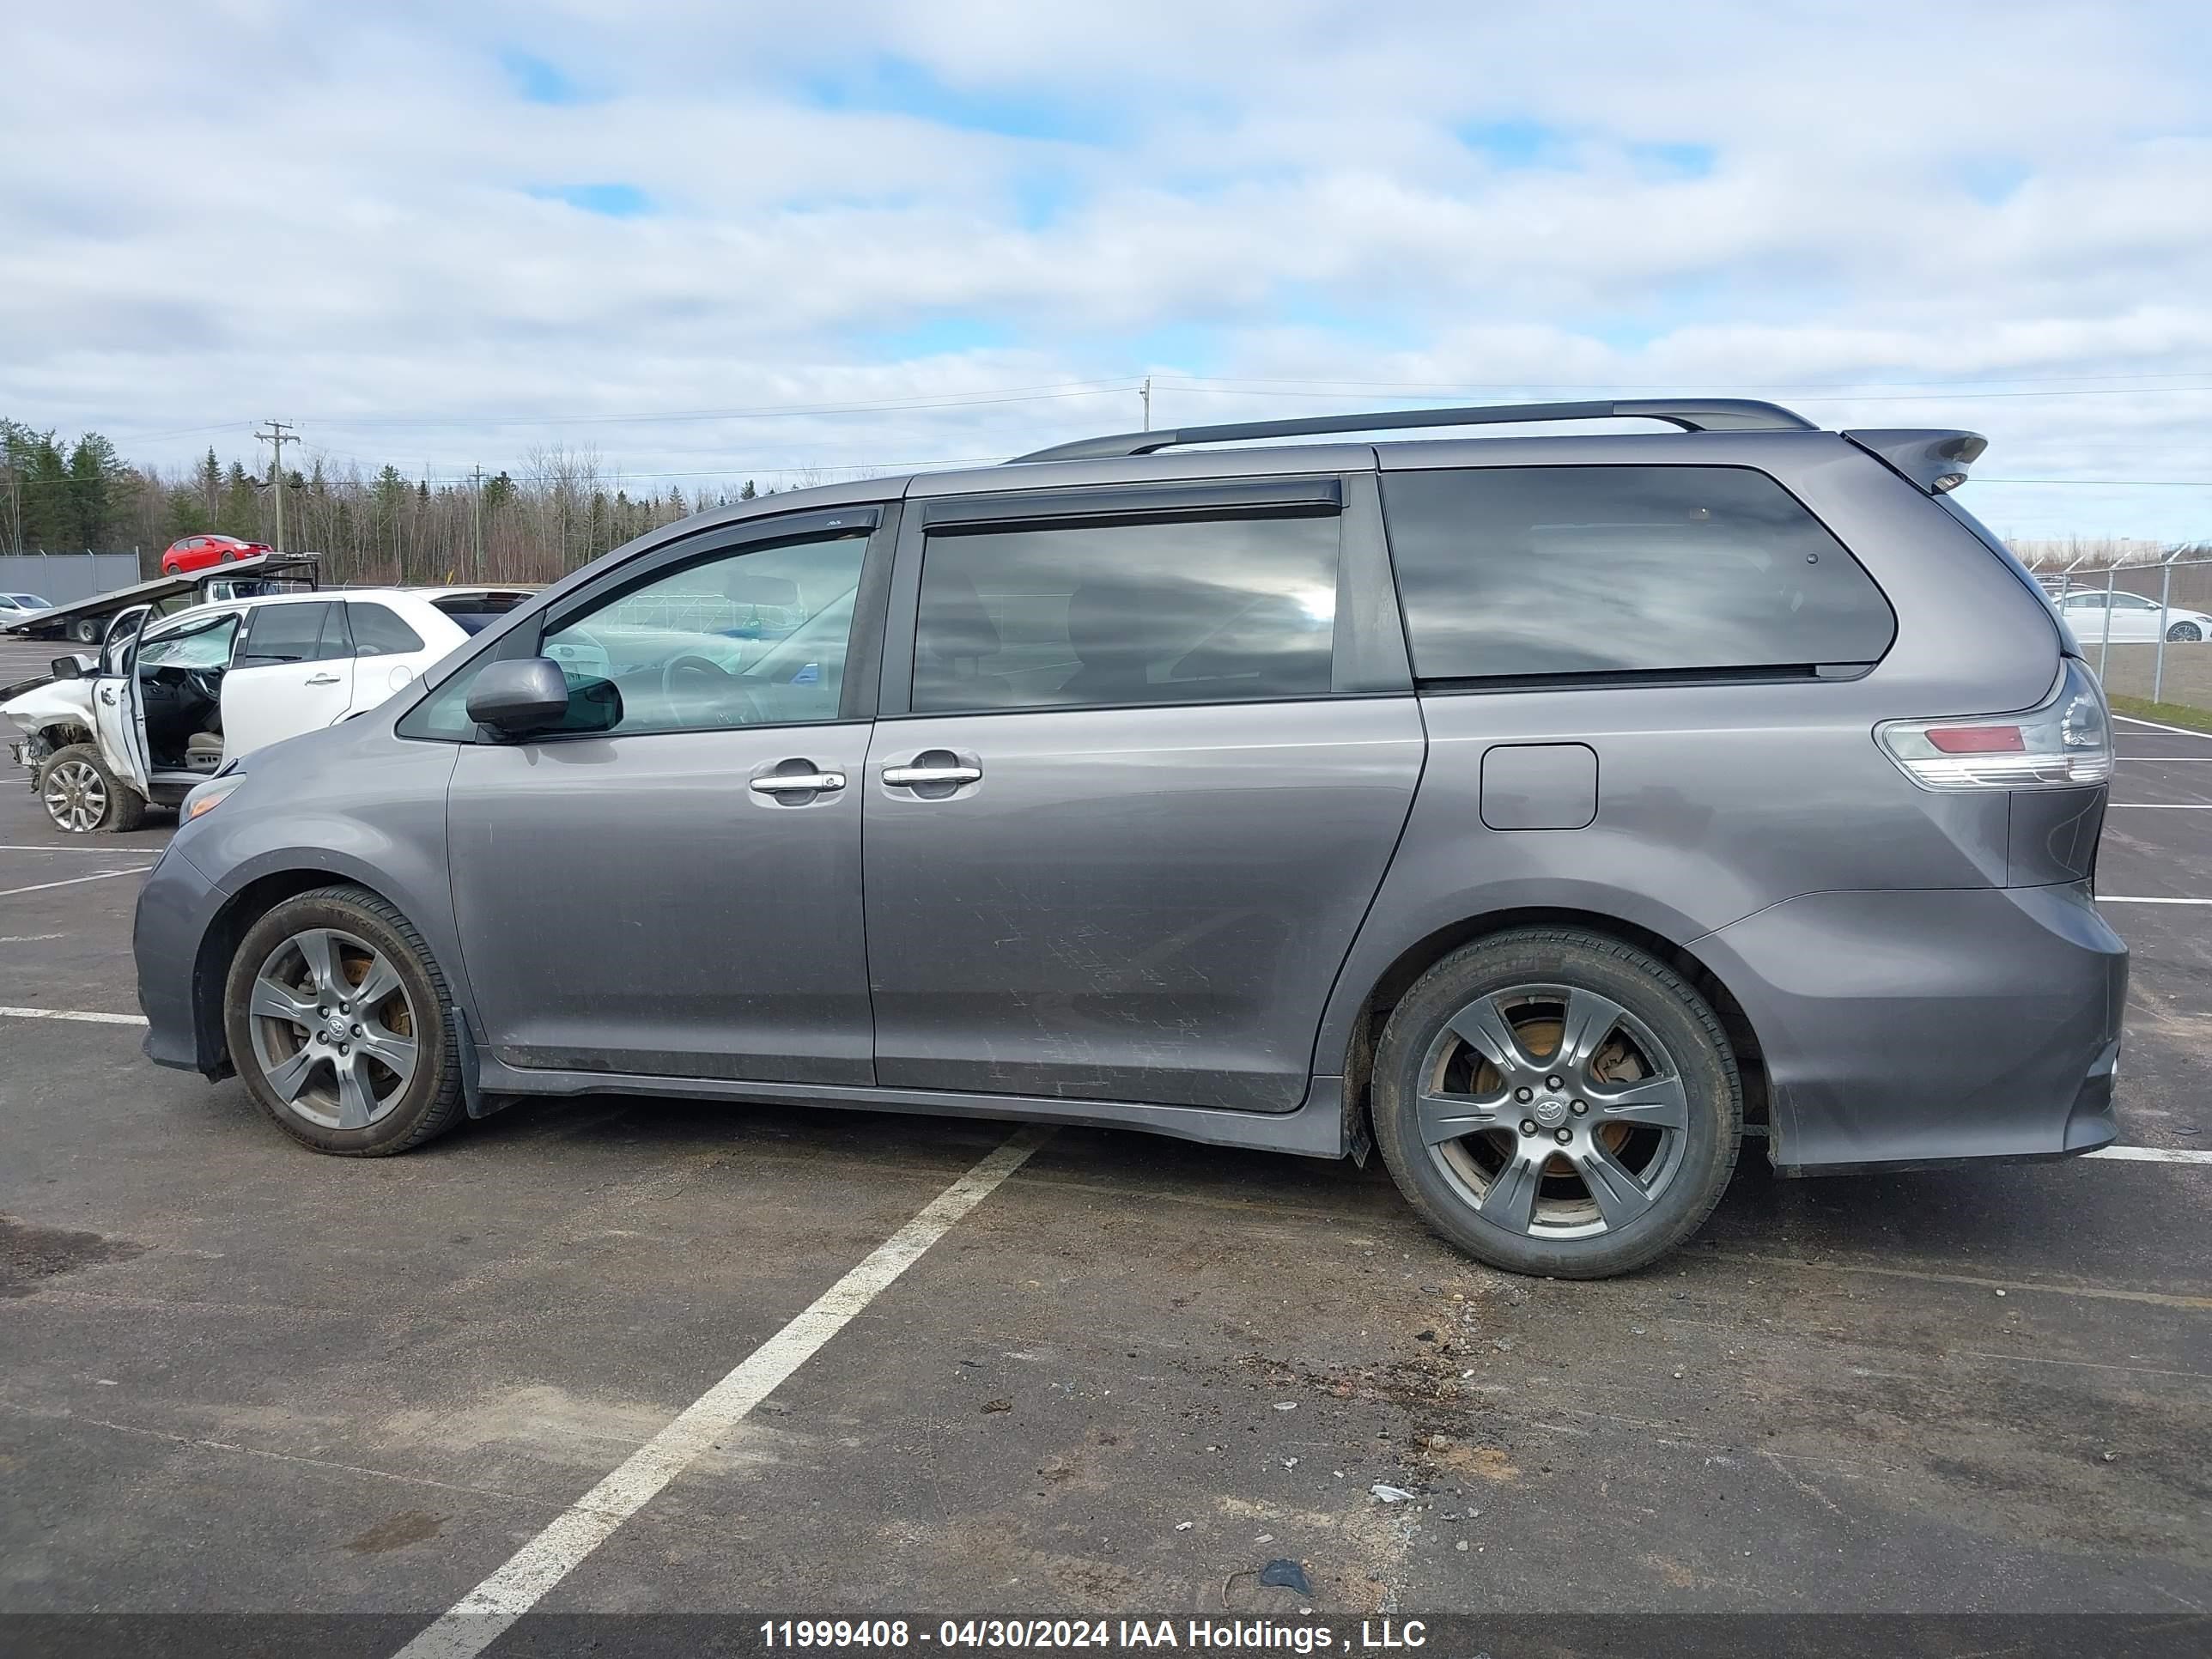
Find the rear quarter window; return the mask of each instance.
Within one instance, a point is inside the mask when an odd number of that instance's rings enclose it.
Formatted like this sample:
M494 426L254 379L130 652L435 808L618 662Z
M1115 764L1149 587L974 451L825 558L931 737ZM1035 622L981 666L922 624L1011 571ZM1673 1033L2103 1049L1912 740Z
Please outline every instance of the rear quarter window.
M356 653L362 656L414 653L425 649L422 637L389 607L371 602L350 601L345 606Z
M1878 660L1894 637L1894 617L1875 581L1815 518L1771 477L1740 467L1559 466L1444 470L1383 474L1382 500L1417 678L1427 681L1622 674L1678 675L1767 670L1786 672Z

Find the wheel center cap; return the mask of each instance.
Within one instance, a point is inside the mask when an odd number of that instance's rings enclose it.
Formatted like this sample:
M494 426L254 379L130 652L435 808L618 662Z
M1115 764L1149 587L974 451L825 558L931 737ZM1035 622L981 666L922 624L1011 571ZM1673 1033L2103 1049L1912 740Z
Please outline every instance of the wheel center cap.
M1531 1110L1535 1120L1545 1127L1556 1127L1564 1122L1568 1115L1567 1103L1560 1098L1547 1096L1537 1101Z
M347 1034L349 1022L341 1015L334 1014L327 1017L325 1023L327 1031L333 1039L342 1037Z

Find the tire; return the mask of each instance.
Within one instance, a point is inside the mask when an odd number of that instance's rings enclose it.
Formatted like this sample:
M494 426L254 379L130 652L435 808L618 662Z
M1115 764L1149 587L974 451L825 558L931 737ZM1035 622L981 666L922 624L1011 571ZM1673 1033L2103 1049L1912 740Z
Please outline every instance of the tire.
M218 563L228 563L235 562L237 556L234 550L225 549L219 556Z
M2173 642L2198 642L2203 638L2203 629L2198 624L2184 622L2175 623L2168 629L2166 636L2168 641Z
M40 761L37 783L41 805L53 825L70 834L120 833L137 829L143 821L148 801L130 785L117 777L91 743L66 744Z
M1577 928L1521 928L1474 942L1437 963L1392 1011L1376 1056L1372 1092L1375 1139L1407 1201L1434 1231L1482 1262L1512 1272L1574 1279L1605 1278L1648 1265L1693 1235L1719 1200L1735 1168L1741 1133L1742 1093L1736 1062L1716 1014L1698 992L1665 963L1623 942Z
M97 645L100 641L105 631L98 622L89 619L79 619L70 624L68 631L70 638L79 643Z
M441 971L411 923L391 904L360 887L336 885L309 891L277 903L247 930L234 957L224 988L224 1022L232 1061L252 1097L289 1134L316 1151L337 1156L390 1156L410 1150L457 1126L465 1116L459 1048L447 1014L451 999ZM372 1002L356 1003L349 994L373 980Z

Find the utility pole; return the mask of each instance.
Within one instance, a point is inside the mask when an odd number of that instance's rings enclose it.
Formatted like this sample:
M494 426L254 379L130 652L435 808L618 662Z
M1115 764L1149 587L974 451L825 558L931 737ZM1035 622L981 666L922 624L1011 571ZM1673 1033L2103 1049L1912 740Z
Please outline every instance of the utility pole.
M1143 410L1142 429L1147 431L1151 429L1152 380L1148 374L1143 380L1140 390Z
M482 522L482 502L483 477L481 465L472 467L473 499L473 524L474 567L476 578L481 582L484 575L484 562Z
M258 441L270 443L272 447L271 480L276 494L276 526L275 551L283 551L283 452L285 445L301 441L289 424L271 420L267 422L267 430L257 429L254 434Z

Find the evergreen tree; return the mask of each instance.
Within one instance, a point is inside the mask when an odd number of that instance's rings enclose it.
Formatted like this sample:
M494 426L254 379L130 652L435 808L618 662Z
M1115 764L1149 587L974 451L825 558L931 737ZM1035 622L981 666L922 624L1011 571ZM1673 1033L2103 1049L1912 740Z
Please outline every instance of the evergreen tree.
M70 497L68 465L51 432L33 435L27 457L27 466L20 487L21 534L25 547L46 551L82 550L81 544L75 546L75 515Z
M104 551L119 538L117 533L121 481L126 471L110 441L95 432L82 434L68 458L68 513L72 545Z

